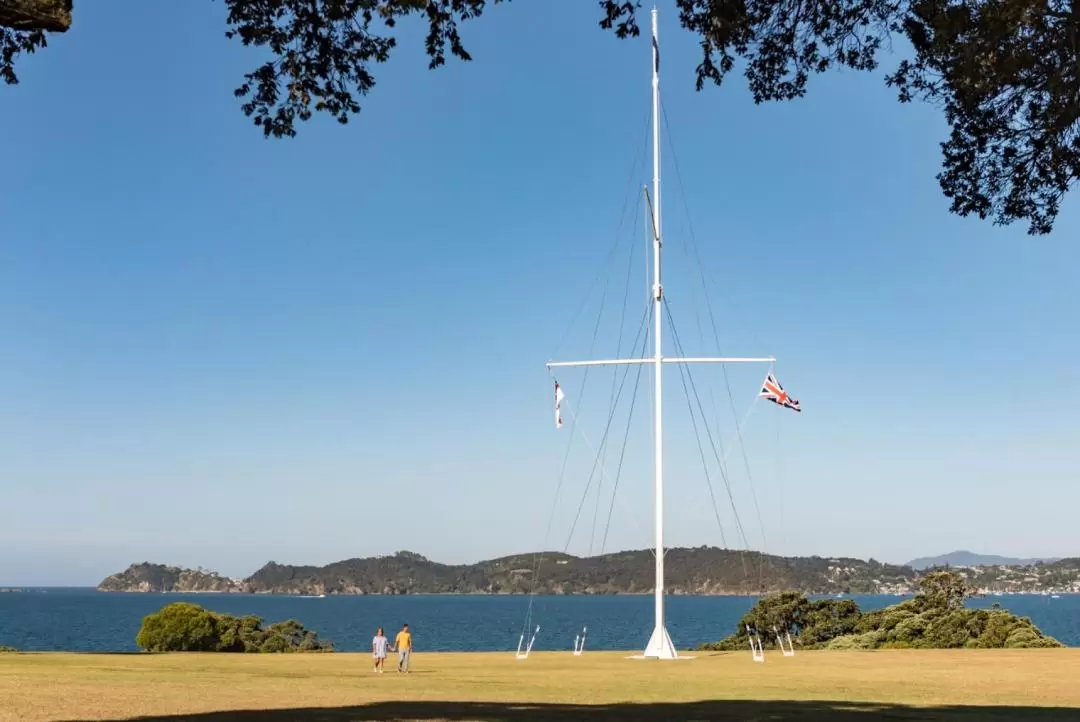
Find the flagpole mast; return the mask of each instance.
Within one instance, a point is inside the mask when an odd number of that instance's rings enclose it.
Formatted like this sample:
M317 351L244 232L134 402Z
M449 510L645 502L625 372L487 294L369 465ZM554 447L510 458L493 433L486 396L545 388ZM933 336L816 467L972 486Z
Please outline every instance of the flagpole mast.
M651 198L647 184L644 189L653 230L653 281L651 289L655 320L653 356L628 359L618 359L548 362L547 368L649 364L654 368L655 556L655 622L654 629L643 654L634 656L638 659L693 659L677 654L665 624L664 543L662 385L663 366L667 364L713 364L775 362L775 357L664 357L662 351L663 287L661 277L661 262L662 244L660 202L660 134L658 12L654 6L651 13L652 27L652 68L653 184ZM773 392L767 384L759 395L798 410L798 402L790 400L770 375L766 380L777 388ZM556 381L555 392L556 427L562 427L560 405L563 395Z
M653 200L652 206L653 220L654 280L652 289L653 295L655 328L654 335L654 432L655 524L655 626L643 656L667 659L677 656L666 629L664 612L663 473L662 394L663 359L662 350L662 309L663 291L661 279L661 244L660 149L658 20L658 10L654 7L651 12L652 34L652 98L653 148Z

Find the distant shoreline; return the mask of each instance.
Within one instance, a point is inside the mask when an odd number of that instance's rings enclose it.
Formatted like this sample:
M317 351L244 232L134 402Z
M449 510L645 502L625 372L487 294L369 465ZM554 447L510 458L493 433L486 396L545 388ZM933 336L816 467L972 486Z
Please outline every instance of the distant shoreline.
M119 594L148 596L161 595L181 596L196 595L271 597L314 599L336 597L526 597L530 593L514 592L413 592L397 594L379 593L344 593L330 592L320 596L304 593L259 591L251 592L228 590L197 590L187 591L179 590L157 591L122 590L104 590L91 586L63 586L31 587L4 588L0 593L46 593L50 591L75 592L91 592L98 594L114 595ZM599 593L576 592L564 593L538 593L534 596L551 597L653 597L652 590L641 592L621 592ZM716 592L688 593L684 592L667 592L666 597L752 597L761 595L756 593ZM844 598L869 597L873 596L890 597L910 596L911 593L860 592L842 595ZM829 592L805 592L808 596L836 598L836 594Z
M0 588L0 594L26 594L56 592L91 592L96 594L119 595L217 596L240 597L278 597L296 599L371 597L387 598L402 597L528 597L528 593L512 592L414 592L397 594L377 593L327 593L321 596L303 593L260 591L256 592L209 590L188 591L170 590L166 591L102 590L90 585L76 586L54 586L29 586ZM590 593L582 592L560 593L538 593L534 596L557 598L562 597L649 597L653 595L653 591L635 592ZM831 592L801 592L811 597L844 598L883 597L899 597L912 596L914 592L862 592L846 594L840 597ZM690 593L680 592L667 592L666 597L711 597L722 598L763 596L755 593L713 592ZM974 598L988 598L1000 596L1048 596L1042 592L1028 591L1004 592L1000 595L974 595ZM1064 591L1050 596L1078 596L1080 592L1070 592ZM764 592L768 595L776 592Z

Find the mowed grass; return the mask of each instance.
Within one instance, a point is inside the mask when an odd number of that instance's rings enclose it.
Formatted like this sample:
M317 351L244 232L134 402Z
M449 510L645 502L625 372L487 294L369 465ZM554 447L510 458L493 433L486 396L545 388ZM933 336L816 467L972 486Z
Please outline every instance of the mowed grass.
M26 722L60 720L184 719L197 722L254 721L343 722L347 720L510 720L571 719L594 720L697 720L704 719L835 720L888 718L933 719L1080 719L1080 649L836 652L801 652L791 659L771 653L764 664L753 664L748 653L700 653L694 660L658 662L626 659L627 654L587 652L577 659L566 653L534 653L527 661L516 661L513 654L414 654L411 675L397 675L392 654L386 674L374 674L367 654L230 655L210 654L128 655L0 654L0 720Z

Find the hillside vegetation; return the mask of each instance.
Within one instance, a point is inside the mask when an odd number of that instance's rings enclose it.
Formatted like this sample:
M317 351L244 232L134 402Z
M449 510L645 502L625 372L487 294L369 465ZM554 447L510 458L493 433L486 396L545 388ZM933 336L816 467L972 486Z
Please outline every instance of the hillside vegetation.
M243 586L240 582L220 576L215 572L200 569L194 570L143 562L131 565L126 571L106 577L97 587L98 591L115 592L164 592L169 591L198 592L222 592L243 591Z
M855 650L894 648L937 649L954 648L1040 648L1065 646L1044 634L1029 620L998 609L972 609L964 607L964 600L972 591L963 576L950 571L935 571L920 579L920 590L914 597L898 604L865 613L851 600L824 599L811 601L799 593L784 593L763 598L740 620L737 632L719 642L702 645L705 650L741 650L749 648L749 635L756 632L765 647L777 646L777 636L790 635L794 647L808 649Z
M329 594L524 594L534 591L541 594L597 594L650 593L654 582L654 559L651 550L636 550L584 558L558 553L545 553L537 574L536 554L510 556L466 565L445 565L406 550L390 556L350 559L323 566L296 566L270 562L244 580L230 580L209 572L198 572L142 563L104 580L98 588L103 591L151 591L182 592L209 591L314 595ZM666 585L673 594L745 594L792 589L811 594L864 593L905 590L916 578L911 568L847 558L783 557L709 547L668 549L666 560Z

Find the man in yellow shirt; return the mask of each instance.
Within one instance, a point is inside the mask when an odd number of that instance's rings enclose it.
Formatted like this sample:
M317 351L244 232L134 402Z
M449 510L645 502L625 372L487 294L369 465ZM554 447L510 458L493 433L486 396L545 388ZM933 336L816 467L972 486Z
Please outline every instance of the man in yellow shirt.
M408 624L404 624L402 629L396 636L395 645L399 658L398 671L408 673L409 658L412 650L412 636L409 630Z

